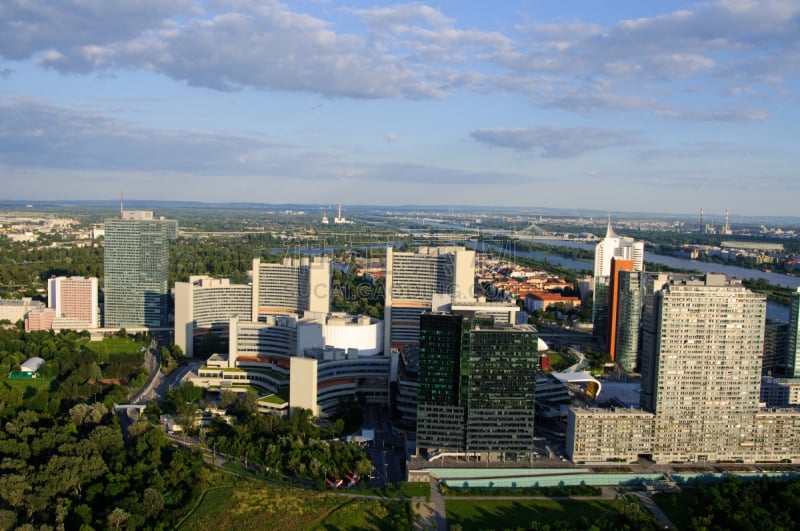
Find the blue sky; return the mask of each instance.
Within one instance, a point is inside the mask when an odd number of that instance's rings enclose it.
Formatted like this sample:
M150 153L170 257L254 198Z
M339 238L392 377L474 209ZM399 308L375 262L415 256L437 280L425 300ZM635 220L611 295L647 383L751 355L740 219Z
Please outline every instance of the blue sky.
M798 64L800 60L800 3L795 1L641 2L601 1L442 1L434 4L312 0L281 3L250 0L5 0L0 7L0 174L3 198L27 200L112 199L122 192L131 199L369 204L503 205L683 213L711 213L797 215L800 196L798 134Z

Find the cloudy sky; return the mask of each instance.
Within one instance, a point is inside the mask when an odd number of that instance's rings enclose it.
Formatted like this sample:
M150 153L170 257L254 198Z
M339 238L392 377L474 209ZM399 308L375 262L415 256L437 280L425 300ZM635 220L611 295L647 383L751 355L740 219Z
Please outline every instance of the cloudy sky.
M798 68L800 61L800 3L795 0L686 2L590 0L568 2L439 0L436 4L312 0L288 2L257 0L3 0L0 11L0 197L25 200L114 199L121 192L133 199L371 204L505 205L683 213L729 211L733 214L800 215L800 126Z

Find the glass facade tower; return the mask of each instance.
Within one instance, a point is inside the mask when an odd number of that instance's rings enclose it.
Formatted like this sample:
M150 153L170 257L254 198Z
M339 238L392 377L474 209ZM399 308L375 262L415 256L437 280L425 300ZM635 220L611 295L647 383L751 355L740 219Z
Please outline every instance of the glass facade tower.
M634 271L621 271L619 275L617 316L615 333L616 339L616 363L627 372L632 372L639 369L639 358L640 332L643 302L643 288L642 283L643 273Z
M788 365L787 375L792 378L800 378L800 287L791 297L787 355L787 367Z
M463 452L470 454L489 454L501 459L529 459L534 452L534 435L535 387L537 363L537 334L531 326L495 325L491 319L477 317L473 318L447 313L425 313L420 320L419 389L418 402L417 447Z
M177 232L177 222L173 220L141 219L106 220L105 227L104 283L104 327L162 327L168 324L168 304L169 288L168 284L169 242Z

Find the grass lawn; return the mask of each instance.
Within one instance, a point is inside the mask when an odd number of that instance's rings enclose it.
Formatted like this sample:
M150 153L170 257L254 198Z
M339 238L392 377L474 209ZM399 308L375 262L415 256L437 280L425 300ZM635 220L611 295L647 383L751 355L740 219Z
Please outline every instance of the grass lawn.
M211 471L204 482L208 487L199 503L192 513L175 528L182 530L211 529L218 531L252 529L296 530L381 529L389 517L403 512L403 506L377 500L354 499L327 492L318 492L299 489L288 486L276 486L232 476L216 471Z
M570 366L577 363L577 359L573 356L567 353L563 353L551 350L546 353L550 359L553 370L562 369Z
M268 395L259 399L265 402L273 404L283 404L287 402L288 401L275 394L271 394L273 395Z
M53 380L48 378L43 378L39 377L34 379L19 379L3 378L1 383L9 388L18 389L22 394L23 398L27 398L34 395L37 391L42 390L49 391Z
M603 518L606 512L618 505L616 500L567 501L555 500L460 500L446 499L447 520L449 525L458 524L464 529L527 529L533 521L549 523L559 521L573 523L585 516L591 524Z
M400 485L400 492L403 496L408 497L424 497L426 498L430 496L430 483L404 483Z
M86 340L81 343L94 352L98 354L101 362L106 362L111 354L118 353L135 354L140 352L142 347L148 348L149 342L145 341L135 341L129 338L118 338L106 338L101 341L90 341Z

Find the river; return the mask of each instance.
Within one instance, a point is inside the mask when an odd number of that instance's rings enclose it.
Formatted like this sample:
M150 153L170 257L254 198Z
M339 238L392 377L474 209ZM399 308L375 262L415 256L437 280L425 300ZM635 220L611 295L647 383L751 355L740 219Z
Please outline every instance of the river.
M792 276L780 273L764 272L756 269L744 268L739 266L698 261L650 253L645 253L645 262L662 264L677 269L697 270L704 273L721 273L741 279L764 279L774 285L787 287L795 289L800 287L800 276ZM532 252L525 254L516 250L518 255L546 261L576 270L593 270L593 261L579 260L538 252ZM539 243L546 245L575 248L593 251L596 244L558 239L551 239L537 238L532 241L528 239L519 239L523 242ZM477 235L492 237L492 231L444 223L426 222L432 227L450 229L456 231L473 232ZM512 254L516 251L512 243L512 248L494 246L494 251ZM498 237L508 237L498 233Z
M721 273L742 279L757 279L762 278L773 284L793 288L800 286L800 277L796 277L777 273L769 273L758 270L729 265L697 261L662 255L645 253L645 263L656 263L679 269L696 270L706 273ZM513 243L502 246L489 244L482 242L466 242L466 246L482 251L490 250L499 256L507 256L510 261L515 256L524 257L547 262L578 271L584 270L593 271L594 263L586 260L579 260L541 252L517 250ZM789 318L789 307L769 300L767 307L767 317L775 321L788 322ZM542 244L593 250L593 244L560 240L536 240Z

